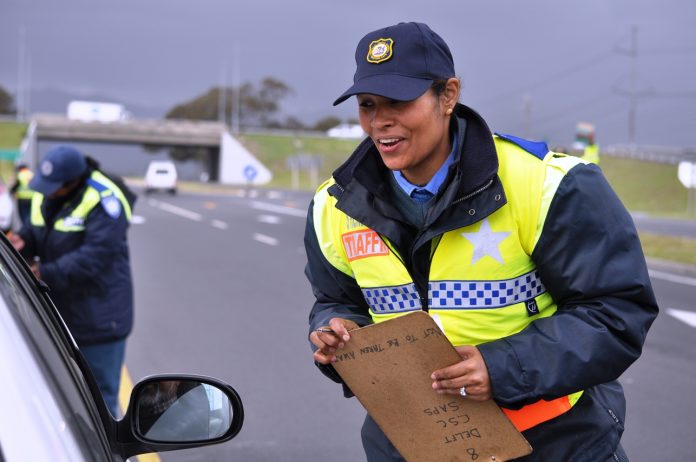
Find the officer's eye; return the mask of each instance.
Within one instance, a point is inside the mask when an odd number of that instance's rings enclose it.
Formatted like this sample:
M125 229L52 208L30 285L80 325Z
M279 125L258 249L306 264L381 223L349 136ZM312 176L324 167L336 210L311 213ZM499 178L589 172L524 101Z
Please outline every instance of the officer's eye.
M358 102L360 108L368 108L374 106L374 102L370 100L363 100Z

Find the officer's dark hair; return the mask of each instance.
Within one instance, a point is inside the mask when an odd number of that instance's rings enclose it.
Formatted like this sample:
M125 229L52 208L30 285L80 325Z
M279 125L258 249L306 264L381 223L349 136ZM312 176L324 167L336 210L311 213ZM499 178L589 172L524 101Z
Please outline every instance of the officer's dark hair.
M449 79L440 79L438 80L434 80L431 86L431 88L434 92L436 96L439 96L443 94L446 88L446 84Z
M447 83L449 79L438 79L433 81L430 88L432 89L435 96L438 97L444 94L445 91L447 86Z

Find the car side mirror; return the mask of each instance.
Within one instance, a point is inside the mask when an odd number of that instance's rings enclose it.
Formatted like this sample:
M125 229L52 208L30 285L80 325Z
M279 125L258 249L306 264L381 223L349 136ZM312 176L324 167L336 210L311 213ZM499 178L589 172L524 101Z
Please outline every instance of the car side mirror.
M203 441L220 437L229 431L233 420L234 412L229 399L220 389L209 384L194 380L163 380L149 383L139 389L134 398L135 424L136 435L145 440L172 443Z
M128 411L119 424L119 439L127 453L123 456L129 457L146 452L157 452L194 447L218 443L231 439L240 431L243 420L243 408L240 398L234 389L221 381L207 377L185 375L162 375L147 378L137 384L133 390Z

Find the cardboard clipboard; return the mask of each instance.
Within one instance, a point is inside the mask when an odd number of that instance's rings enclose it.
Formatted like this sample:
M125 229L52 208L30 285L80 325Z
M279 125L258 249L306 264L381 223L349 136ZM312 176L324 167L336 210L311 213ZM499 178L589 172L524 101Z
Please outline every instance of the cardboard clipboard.
M334 367L364 407L405 459L412 462L502 462L529 454L533 449L493 401L477 402L458 396L437 394L432 388L430 376L433 371L454 364L462 359L428 313L421 311L407 314L390 320L351 331L351 338L338 353Z

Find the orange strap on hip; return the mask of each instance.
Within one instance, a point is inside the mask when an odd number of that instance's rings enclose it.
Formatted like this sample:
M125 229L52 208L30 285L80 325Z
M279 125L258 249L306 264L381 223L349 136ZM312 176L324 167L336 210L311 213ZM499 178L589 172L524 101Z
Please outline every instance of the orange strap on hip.
M529 405L527 405L518 410L513 410L502 408L502 410L517 429L521 432L544 422L552 419L568 411L572 407L568 396L564 396L550 401L541 400Z

